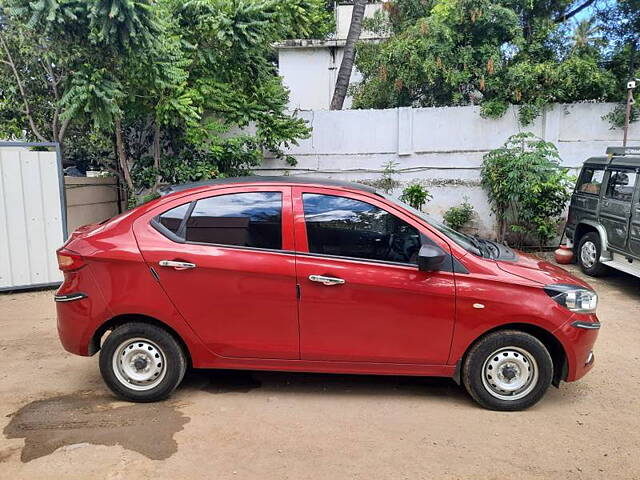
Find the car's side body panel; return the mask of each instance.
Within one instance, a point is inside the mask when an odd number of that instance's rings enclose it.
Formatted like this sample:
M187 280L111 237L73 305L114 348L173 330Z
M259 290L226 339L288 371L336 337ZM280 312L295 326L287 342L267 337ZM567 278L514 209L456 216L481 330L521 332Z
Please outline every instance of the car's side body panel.
M60 336L66 349L80 355L92 355L97 351L94 345L95 337L104 325L115 319L134 316L152 319L168 326L179 335L188 349L195 364L207 351L198 337L169 300L145 263L138 249L127 214L103 226L95 225L83 228L67 242L65 248L92 259L78 271L65 273L65 280L56 293L60 295L83 293L85 297L78 300L56 303Z
M608 248L623 251L627 250L628 246L630 216L631 214L631 202L619 200L611 197L607 194L607 188L603 188L604 192L600 200L599 214L598 217L600 222L604 227L607 233L608 243ZM607 170L604 181L609 182L613 174L613 170ZM618 174L624 172L632 173L632 169L623 169L614 171ZM635 182L630 188L635 189Z
M134 231L141 251L148 266L156 270L160 284L176 307L212 353L223 357L299 359L299 352L295 265L289 188L273 186L247 189L227 188L189 196L186 200L193 201L213 196L247 192L277 191L283 193L283 250L257 249L173 241L151 226L152 219L167 208L153 209L138 218L134 224ZM159 265L162 260L189 262L197 266L193 269L183 270ZM169 208L185 202L185 198L169 203Z
M299 309L301 359L309 360L410 363L415 364L445 364L448 356L455 315L455 289L454 272L421 272L414 265L321 255L309 252L302 198L303 194L317 194L358 200L382 209L406 222L431 238L431 233L413 219L399 212L380 197L357 193L344 193L329 188L309 187L294 187L293 191L297 256L297 272L301 295ZM341 278L345 283L341 285L328 286L309 280L313 274ZM436 238L442 248L450 253L450 246Z
M629 231L629 242L628 244L630 253L636 258L640 259L640 176L639 174L638 182L631 208L631 217Z
M187 347L193 367L411 375L454 376L456 366L470 345L482 334L503 325L525 322L555 334L566 351L569 381L584 373L581 356L592 347L596 333L586 334L567 324L571 314L552 302L542 289L544 279L563 279L561 271L541 270L535 280L525 279L527 265L501 268L498 262L476 257L428 226L426 222L371 192L342 187L277 183L261 184L257 182L196 188L177 192L152 202L106 223L78 232L66 246L89 259L81 271L68 274L59 294L87 293L87 298L57 304L60 336L67 351L90 356L96 332L118 316L133 315L150 317L174 330ZM420 230L461 264L461 271L420 272L415 266L312 255L309 250L300 195L304 192L316 192L353 197L382 207ZM283 192L282 231L282 250L274 251L213 245L197 245L175 242L150 225L153 217L180 204L226 192L275 190ZM310 274L341 275L348 283L335 287L309 283ZM159 267L162 259L191 261L199 268L183 271ZM184 300L198 297L198 306Z

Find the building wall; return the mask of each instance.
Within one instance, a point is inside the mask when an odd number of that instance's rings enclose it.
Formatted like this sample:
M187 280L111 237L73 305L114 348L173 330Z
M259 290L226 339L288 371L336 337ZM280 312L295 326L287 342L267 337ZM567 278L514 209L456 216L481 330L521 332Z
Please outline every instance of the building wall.
M279 74L283 79L283 83L290 90L289 105L290 110L328 110L332 99L337 75L342 59L344 51L344 46L319 46L311 48L279 48ZM351 76L350 83L359 83L362 77L360 73L354 68ZM352 98L348 95L342 108L347 109L351 108Z
M460 203L466 194L478 213L476 224L479 234L493 235L494 221L485 193L480 186L480 171L483 155L504 143L509 136L522 131L528 131L557 145L564 165L576 174L584 160L590 156L603 155L607 146L621 145L622 133L620 129L611 130L611 124L600 118L614 108L615 104L582 104L556 105L549 109L530 126L523 128L518 125L516 108L512 107L501 119L485 119L481 117L479 107L407 108L380 110L305 111L297 113L307 120L313 129L312 136L287 151L298 159L296 167L289 167L274 159L269 159L256 171L259 175L281 174L300 175L358 181L372 181L380 178L385 165L389 162L397 162L395 178L403 184L392 193L399 195L403 187L410 183L418 182L429 188L434 198L424 209L439 219L446 209ZM640 123L634 123L630 130L630 145L640 145Z
M117 215L119 211L117 202L118 198L116 177L75 177L65 176L65 186L67 209L67 222L69 234L81 226L92 223L97 223ZM126 207L124 200L121 209Z
M289 107L292 111L298 109L307 110L325 110L329 109L335 86L336 78L343 57L344 43L349 29L352 10L352 5L338 5L336 9L336 33L331 39L324 41L318 40L285 42L278 46L279 75L283 78L283 82L290 91ZM365 12L365 17L372 17L376 11L382 8L382 3L374 3L366 5ZM351 74L350 83L359 83L362 77L355 67ZM361 33L360 38L375 41L377 35L366 30ZM351 108L352 98L348 96L345 100L343 108L347 109Z
M337 5L335 10L336 22L336 29L335 38L340 39L346 39L349 29L351 21L353 6L351 5ZM372 18L376 12L382 9L384 1L380 2L374 3L368 3L365 7L365 18ZM364 39L375 38L377 34L363 29L360 36L360 39Z

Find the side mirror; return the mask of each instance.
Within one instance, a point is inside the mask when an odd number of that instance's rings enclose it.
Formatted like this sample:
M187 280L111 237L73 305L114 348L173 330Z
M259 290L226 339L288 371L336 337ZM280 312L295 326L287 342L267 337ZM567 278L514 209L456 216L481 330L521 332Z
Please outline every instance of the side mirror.
M440 269L445 261L446 255L444 251L437 247L432 245L422 245L419 251L418 258L418 269L421 271L436 271Z

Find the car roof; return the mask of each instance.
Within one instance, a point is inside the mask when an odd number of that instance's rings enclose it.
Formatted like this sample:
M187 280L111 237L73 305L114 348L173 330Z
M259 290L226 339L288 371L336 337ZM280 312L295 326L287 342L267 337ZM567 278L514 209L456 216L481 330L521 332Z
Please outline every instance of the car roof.
M308 177L299 175L301 176L249 176L225 178L206 180L176 185L170 185L161 187L157 190L161 196L168 195L174 193L202 187L214 187L228 185L260 184L271 183L297 185L307 185L337 187L353 190L363 191L369 193L380 194L374 187L358 183L329 179Z
M585 165L596 166L609 166L635 168L640 168L640 146L634 146L630 147L608 147L606 150L606 156L591 157L584 162Z
M617 167L640 168L640 156L614 156L610 158L607 156L601 156L597 157L592 157L586 160L584 163L585 166L612 166Z

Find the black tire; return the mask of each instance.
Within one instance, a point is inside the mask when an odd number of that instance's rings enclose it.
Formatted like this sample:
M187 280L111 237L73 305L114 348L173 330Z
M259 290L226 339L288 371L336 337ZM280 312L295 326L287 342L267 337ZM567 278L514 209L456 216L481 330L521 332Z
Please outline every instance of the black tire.
M477 341L466 354L462 369L462 380L466 389L474 400L484 408L502 411L517 411L531 407L543 397L553 379L553 361L544 344L532 335L516 330L502 330L487 335ZM521 389L510 393L506 391L498 391L501 384L495 380L497 376L491 375L494 371L509 376L513 373L515 364L516 372L526 372L522 378L530 378ZM517 382L519 375L514 378ZM514 398L507 398L510 394Z
M599 277L608 273L608 267L600 262L599 260L602 251L602 247L599 234L596 232L589 232L582 236L580 240L576 254L577 254L577 261L582 271L586 274L593 277ZM596 261L591 265L585 264L582 253L588 241L595 246L596 254Z
M183 379L187 366L185 354L181 346L169 332L153 325L139 322L132 322L116 327L106 339L101 349L99 365L103 379L112 392L122 399L135 402L153 402L165 399L174 391ZM140 380L137 385L135 380L127 376L126 369L136 374L139 365L142 376L150 376L150 380ZM114 366L118 361L120 366ZM128 363L121 360L128 359ZM117 361L113 362L116 355Z

